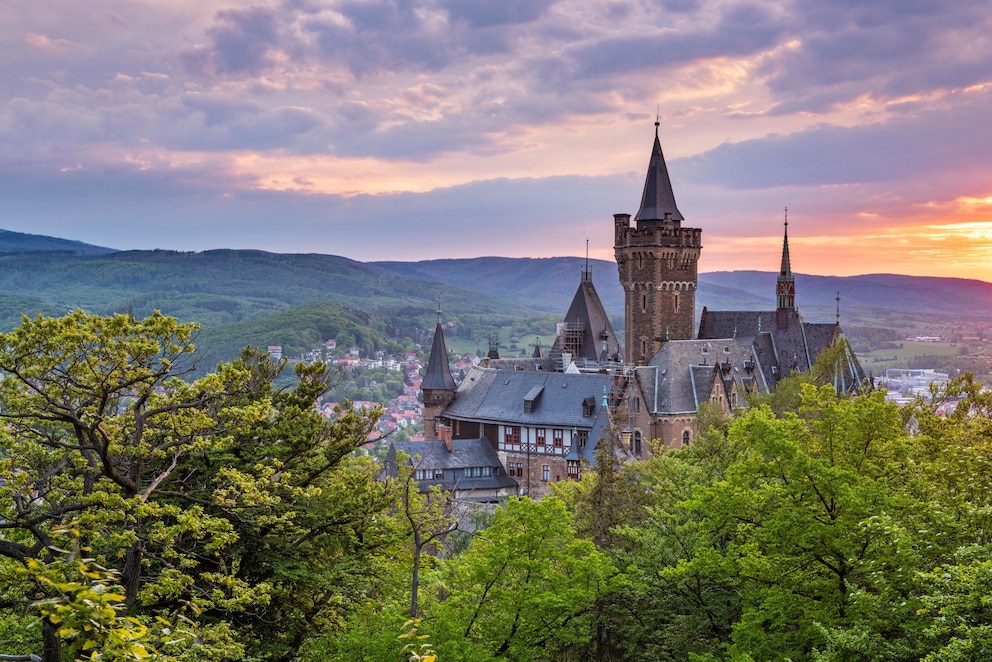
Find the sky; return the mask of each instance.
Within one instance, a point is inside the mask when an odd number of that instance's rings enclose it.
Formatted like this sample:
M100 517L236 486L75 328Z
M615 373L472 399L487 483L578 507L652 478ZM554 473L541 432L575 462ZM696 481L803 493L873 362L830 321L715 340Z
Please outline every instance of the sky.
M703 228L701 271L777 268L786 206L794 272L841 276L881 272L992 279L992 7L987 0L796 0L784 2L733 0L188 0L40 0L0 3L0 228L66 238L121 249L249 248L288 253L327 253L365 261L497 256L583 255L612 260L613 213L637 213L656 121L684 226Z

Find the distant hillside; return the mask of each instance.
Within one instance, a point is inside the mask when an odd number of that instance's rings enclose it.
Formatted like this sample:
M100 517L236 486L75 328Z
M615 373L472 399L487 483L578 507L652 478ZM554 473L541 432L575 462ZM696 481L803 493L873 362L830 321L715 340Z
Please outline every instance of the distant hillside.
M480 257L482 258L431 260L416 262L374 262L368 264L387 273L422 279L436 280L450 285L471 288L550 313L564 314L572 300L587 264L586 259L576 257L528 258ZM774 281L768 297L747 293L730 285L701 282L697 300L697 309L701 310L704 305L714 309L733 309L758 310L768 306L766 300L774 296ZM624 296L615 261L588 260L593 282L608 314L614 317L623 317Z
M225 325L260 318L304 303L330 300L356 309L393 314L433 313L439 295L448 311L459 316L501 315L515 320L539 314L529 307L447 284L384 273L363 263L335 256L274 254L260 251L217 250L197 253L166 251L132 251L90 255L45 252L0 255L0 291L26 298L13 309L0 310L0 321L24 312L31 314L43 307L65 310L80 307L99 314L125 310L140 316L157 309L185 320L197 320L205 326Z
M350 309L333 302L322 301L308 303L256 320L202 329L196 339L199 355L209 364L234 357L247 345L264 348L270 345L281 345L286 354L291 356L318 347L327 339L336 339L342 347L358 346L366 356L378 350L399 351L400 347L390 340L386 320L367 312Z
M22 233L0 229L0 253L12 253L59 252L77 255L90 255L112 253L115 249L92 245L81 242L47 236Z
M577 289L586 260L577 257L448 259L416 262L359 262L342 257L312 254L279 254L250 250L217 250L201 252L149 251L118 251L55 238L0 231L0 330L18 325L22 314L58 315L78 307L99 314L127 311L141 317L155 310L203 325L200 343L226 357L245 344L282 344L290 351L330 333L353 325L355 338L371 338L376 348L391 338L426 339L436 318L437 297L454 336L478 343L492 330L529 319L533 333L553 332L553 323L545 315L562 316ZM809 321L833 320L839 290L844 326L885 327L890 331L935 328L949 321L992 318L992 284L973 280L877 274L842 278L796 274L797 304ZM775 272L742 271L701 273L696 303L697 314L705 307L715 310L760 310L774 307ZM607 312L620 324L623 313L623 293L613 261L591 260L587 262Z
M841 308L869 308L895 312L928 313L972 318L992 316L992 284L978 280L882 274L874 274L845 277L819 276L796 274L796 300L801 309L818 307L833 310L839 292ZM712 285L736 288L752 296L765 297L768 307L774 306L774 291L777 274L773 272L743 271L701 273L699 281Z

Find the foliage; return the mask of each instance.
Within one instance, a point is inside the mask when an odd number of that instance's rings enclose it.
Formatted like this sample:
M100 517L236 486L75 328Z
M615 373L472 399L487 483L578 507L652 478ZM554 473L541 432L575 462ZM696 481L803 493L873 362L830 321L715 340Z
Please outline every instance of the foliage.
M157 314L140 321L125 315L98 317L79 312L58 319L36 318L0 338L0 365L6 376L0 385L3 452L0 471L0 576L13 577L18 566L49 567L63 555L54 543L54 534L72 522L91 565L118 577L124 601L114 611L152 627L162 617L174 632L180 625L212 648L186 647L178 659L237 659L244 645L261 652L281 643L277 656L301 644L308 631L298 623L328 625L353 593L361 591L362 564L354 562L381 543L373 519L391 500L368 460L350 459L350 451L364 442L375 418L349 411L333 423L320 418L313 407L314 398L328 388L323 365L299 369L300 387L290 392L274 392L271 381L280 369L263 356L250 353L191 383L175 377L193 348L190 339L196 327ZM70 593L54 581L22 582L5 590L7 610L39 599L52 601L41 631L45 660L58 661L62 638L51 619Z
M424 640L430 639L428 635L422 635L418 634L418 629L420 625L420 619L414 619L404 622L403 629L410 628L404 633L398 636L402 639L411 639L414 640L404 646L403 651L409 654L408 662L437 662L437 655L430 643Z
M528 660L563 659L571 647L587 642L591 636L591 610L597 599L609 590L616 573L613 563L591 543L575 536L571 517L559 498L549 496L539 503L526 498L512 498L495 512L492 525L475 538L464 554L447 562L425 608L435 627L435 646L443 659L476 660Z

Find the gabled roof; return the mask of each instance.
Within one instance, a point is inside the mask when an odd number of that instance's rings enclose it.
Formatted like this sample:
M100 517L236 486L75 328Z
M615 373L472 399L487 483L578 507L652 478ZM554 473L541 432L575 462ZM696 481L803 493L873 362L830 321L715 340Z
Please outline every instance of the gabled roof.
M603 408L602 402L604 391L608 393L612 384L611 375L596 373L566 374L562 373L521 371L515 372L477 367L470 371L459 387L454 402L445 409L443 416L449 419L522 425L581 429L588 430L594 427L596 417ZM541 387L539 398L531 400L530 412L525 411L525 403L530 395L537 392L537 387ZM590 396L594 398L595 405L592 411L584 411L583 402Z
M584 359L588 362L603 363L612 361L619 362L623 360L623 354L618 337L613 328L592 281L590 272L583 272L581 281L564 319L565 326L574 330L581 330L581 341L573 353L573 361ZM553 349L557 351L568 351L560 334L556 339ZM605 352L602 345L605 338L606 346Z
M435 329L433 343L424 378L421 384L421 390L454 390L456 386L449 367L446 347L443 336L442 325L438 323Z
M703 339L745 337L753 338L762 333L768 333L772 335L775 352L775 361L779 366L780 376L788 376L792 370L808 371L817 354L811 354L805 334L805 325L797 309L781 309L776 311L714 311L704 310L700 320L698 338Z
M681 222L684 218L676 205L673 191L666 163L662 151L658 134L659 123L655 122L656 133L654 143L645 181L640 208L635 217L638 228L642 227L642 222L659 221L665 220L665 214L670 212L672 221Z
M780 309L776 311L711 311L704 309L700 322L699 339L735 337L742 344L753 346L754 353L771 387L794 370L803 372L808 371L821 353L831 346L841 334L839 323L805 323L796 309ZM849 359L849 374L845 381L844 388L848 389L857 387L864 375L857 358L852 353ZM775 373L770 369L776 365Z
M718 377L728 384L733 381L743 384L753 380L754 387L765 390L767 385L750 346L731 338L718 339L669 341L665 343L647 365L635 369L638 386L650 412L661 414L680 414L697 412L699 405L707 400Z

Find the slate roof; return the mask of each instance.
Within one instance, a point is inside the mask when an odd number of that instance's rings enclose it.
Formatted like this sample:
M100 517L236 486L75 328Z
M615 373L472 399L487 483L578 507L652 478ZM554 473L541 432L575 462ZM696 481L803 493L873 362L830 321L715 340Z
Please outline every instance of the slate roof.
M772 334L776 361L787 376L794 368L801 371L808 370L812 361L805 333L805 325L796 309L780 309L776 311L711 311L704 309L701 317L698 338L705 339L744 337L754 337L764 332ZM779 325L780 320L784 323Z
M582 330L581 343L573 354L573 361L590 363L622 362L623 354L618 337L612 326L593 283L589 272L584 272L578 288L564 319L565 324ZM555 340L553 351L568 351L560 334ZM603 351L603 338L605 334L607 350Z
M635 372L639 388L650 412L660 414L675 414L696 413L699 405L707 400L716 379L723 379L728 387L732 381L742 385L752 380L756 388L763 390L767 387L764 377L756 364L754 354L750 345L729 338L719 339L670 341L665 343L646 366L638 367Z
M509 371L476 367L467 374L458 389L454 400L443 413L444 417L452 419L531 426L589 429L593 428L598 414L603 407L603 395L610 392L613 381L611 375L596 373L572 374L538 371ZM532 405L530 413L525 413L525 398L538 386L542 387L540 396ZM596 403L590 416L584 416L583 401L591 395Z
M432 347L425 374L421 384L421 390L454 390L456 386L449 367L446 347L443 336L442 325L437 323L435 330Z
M509 358L487 359L483 359L483 365L496 370L507 371L542 371L555 372L555 361L549 357L530 358Z
M595 416L592 428L589 430L587 440L585 447L580 450L577 435L571 439L571 446L569 452L565 457L566 460L586 460L590 466L595 466L596 460L596 448L603 436L609 429L609 420L608 411L603 408L599 408Z
M776 311L710 311L704 308L700 322L698 337L704 339L735 337L741 344L751 344L754 348L754 353L771 387L780 379L788 376L793 370L808 371L821 353L831 346L841 333L840 326L835 323L804 323L797 309L780 309ZM852 354L844 388L856 387L864 376L856 357ZM771 366L776 366L776 370L772 373Z
M397 451L402 451L408 455L415 468L432 470L439 469L444 471L444 478L418 481L423 490L438 483L444 490L481 490L516 489L518 484L514 479L506 474L495 451L485 438L478 439L452 440L452 452L447 451L444 441L430 441L390 442L386 460L387 470L391 476L396 476L396 459ZM490 476L465 477L460 469L474 467L490 467L494 470Z
M645 181L640 208L634 219L638 228L652 225L651 221L664 221L666 213L670 213L673 221L680 222L685 219L677 207L666 163L662 151L658 134L658 122L655 122L655 139Z

